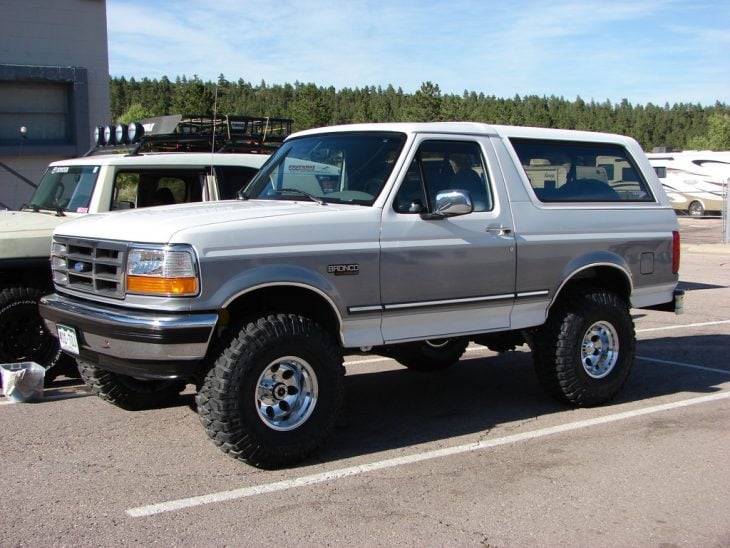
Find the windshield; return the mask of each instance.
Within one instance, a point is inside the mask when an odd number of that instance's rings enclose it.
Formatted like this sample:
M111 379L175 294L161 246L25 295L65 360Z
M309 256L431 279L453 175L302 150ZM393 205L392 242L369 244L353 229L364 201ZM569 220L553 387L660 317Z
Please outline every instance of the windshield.
M34 209L47 209L83 213L87 213L91 197L99 170L99 166L50 166L43 176L39 185L30 200L30 207Z
M370 132L366 133L346 133L313 135L290 140L283 145L272 159L244 190L245 198L279 200L292 200L313 199L319 202L352 203L371 206L382 189L405 142L405 135L400 133Z

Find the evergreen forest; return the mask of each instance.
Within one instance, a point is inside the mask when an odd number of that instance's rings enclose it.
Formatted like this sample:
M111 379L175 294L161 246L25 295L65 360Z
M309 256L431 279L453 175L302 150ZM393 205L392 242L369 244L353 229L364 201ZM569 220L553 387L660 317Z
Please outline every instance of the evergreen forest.
M292 118L296 130L328 125L368 122L460 120L501 124L589 130L624 134L634 137L647 152L657 147L670 147L674 150L701 149L730 150L730 107L718 101L712 106L687 103L634 105L624 99L620 103L587 101L579 97L571 101L562 97L529 95L501 98L474 91L465 91L460 95L442 93L438 84L426 81L413 94L391 86L335 89L308 83L269 85L263 81L257 85L244 81L230 82L221 74L216 82L204 81L197 77L177 77L174 82L164 76L160 79L113 77L110 82L112 122L128 122L148 117L179 113L209 115L214 113Z

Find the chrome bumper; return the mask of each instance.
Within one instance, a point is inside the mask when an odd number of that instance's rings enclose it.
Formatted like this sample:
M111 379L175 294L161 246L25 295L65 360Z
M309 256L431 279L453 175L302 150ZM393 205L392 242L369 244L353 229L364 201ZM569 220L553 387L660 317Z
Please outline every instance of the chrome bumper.
M181 314L159 312L131 311L75 300L56 293L40 298L39 309L48 329L54 336L58 336L57 324L73 328L76 333L79 347L79 358L114 372L145 378L167 378L188 376L206 353L219 316L215 313Z

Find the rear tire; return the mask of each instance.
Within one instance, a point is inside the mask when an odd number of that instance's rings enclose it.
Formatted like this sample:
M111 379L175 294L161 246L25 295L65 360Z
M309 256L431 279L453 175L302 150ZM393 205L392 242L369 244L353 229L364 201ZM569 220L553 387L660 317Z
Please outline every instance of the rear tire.
M387 354L412 371L423 372L430 372L443 370L457 363L465 351L469 341L463 338L447 338L443 339L433 339L409 343L398 344L388 348Z
M93 364L78 360L78 369L81 377L84 381L98 397L121 408L129 410L137 410L163 407L172 403L178 399L180 393L186 386L185 381L176 379L168 380L154 380L140 379L107 371Z
M196 398L200 419L207 434L224 452L235 458L261 468L275 468L297 463L318 448L333 428L342 404L344 391L344 371L341 349L333 337L310 319L296 315L278 314L260 318L243 326L206 376Z
M586 287L581 293L575 292L566 295L554 305L545 324L536 337L533 357L537 376L544 388L557 399L578 406L593 406L603 403L616 395L626 381L634 361L635 349L635 332L628 305L615 293L605 290Z

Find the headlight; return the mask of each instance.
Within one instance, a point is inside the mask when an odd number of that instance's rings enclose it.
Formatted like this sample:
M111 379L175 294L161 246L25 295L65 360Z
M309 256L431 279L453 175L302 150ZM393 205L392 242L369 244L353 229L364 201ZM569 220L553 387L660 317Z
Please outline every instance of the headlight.
M175 296L190 296L198 293L199 287L195 256L191 249L176 247L157 248L153 247L133 247L129 249L126 273L127 293Z
M67 263L66 265L67 246L63 244L53 241L51 248L51 266L54 283L61 285L67 285L68 281L68 277L66 273Z

